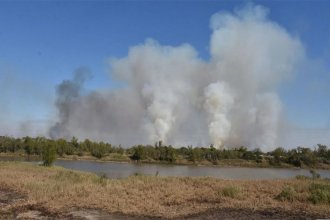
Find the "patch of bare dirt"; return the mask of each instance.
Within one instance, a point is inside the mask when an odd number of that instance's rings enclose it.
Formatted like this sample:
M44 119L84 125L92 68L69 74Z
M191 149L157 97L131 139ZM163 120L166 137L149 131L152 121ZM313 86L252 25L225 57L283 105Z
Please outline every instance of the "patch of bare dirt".
M91 209L74 209L70 211L69 211L67 215L67 218L77 220L109 220L107 219L116 220L140 220L149 219L151 218L139 217L131 216L119 214L113 214L105 212L101 210Z
M46 208L39 204L26 204L26 197L18 193L13 190L6 188L0 188L0 220L5 219L39 220L56 219L61 219L84 220L106 220L110 219L117 220L126 220L130 219L141 220L146 218L142 218L117 214L112 214L105 212L101 210L91 209L71 209L71 211L67 211L58 213L51 212Z
M245 220L250 219L259 220L270 219L274 220L276 219L281 220L316 219L323 219L328 218L321 214L317 215L313 215L306 213L302 211L289 212L284 210L278 209L256 210L246 209L224 208L216 209L184 217L178 219L200 220L198 219L209 220L219 219L224 220Z
M24 199L24 196L23 196L16 192L12 190L6 189L4 189L0 188L0 208L2 208L14 203L20 200Z
M57 216L52 213L49 213L46 209L41 206L37 205L25 205L26 200L25 196L15 191L8 188L2 188L4 187L0 188L0 219L37 219L35 220L42 219L48 219Z

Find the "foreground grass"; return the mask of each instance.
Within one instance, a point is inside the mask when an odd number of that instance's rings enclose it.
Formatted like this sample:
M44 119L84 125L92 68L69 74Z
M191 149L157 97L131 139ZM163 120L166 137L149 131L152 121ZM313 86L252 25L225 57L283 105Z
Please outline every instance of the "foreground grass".
M168 177L136 176L121 180L109 179L88 173L68 170L60 167L53 167L49 168L21 162L0 162L0 189L12 190L25 196L25 199L5 207L9 210L15 210L25 206L39 206L51 213L64 213L73 208L85 208L102 210L111 213L120 213L129 215L142 216L172 218L189 216L221 208L257 210L273 210L277 209L294 214L303 212L315 216L330 217L330 205L329 200L330 182L325 180L298 179L282 180L249 180L241 181L221 180L213 178Z

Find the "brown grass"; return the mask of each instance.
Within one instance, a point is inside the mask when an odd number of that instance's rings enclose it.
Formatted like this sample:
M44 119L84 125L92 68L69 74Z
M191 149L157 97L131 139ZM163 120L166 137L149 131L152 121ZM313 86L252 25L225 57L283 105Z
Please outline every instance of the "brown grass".
M7 209L16 209L20 206L29 206L39 205L51 212L62 212L74 208L85 208L98 209L113 213L119 213L139 216L162 217L168 218L183 217L205 212L209 210L232 208L254 210L266 210L279 209L290 212L301 212L330 217L330 204L314 204L309 201L308 189L312 183L330 184L327 180L301 180L297 179L283 180L260 180L252 181L222 180L214 178L168 177L136 176L120 180L103 178L93 174L83 172L73 171L58 167L48 168L21 162L0 162L0 189L8 188L26 196L24 201L10 205ZM294 199L276 199L285 187L291 187L295 193Z

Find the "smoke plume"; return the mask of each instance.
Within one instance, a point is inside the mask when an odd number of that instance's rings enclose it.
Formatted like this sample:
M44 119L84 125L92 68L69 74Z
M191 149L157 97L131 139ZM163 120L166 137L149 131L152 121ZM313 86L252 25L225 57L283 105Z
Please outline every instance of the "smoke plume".
M112 143L126 145L153 143L159 140L175 146L188 145L206 145L213 144L218 147L230 147L242 145L267 149L275 147L278 143L282 128L283 115L281 101L276 91L280 84L291 77L299 60L305 55L300 40L292 36L283 28L267 18L267 9L260 6L247 5L247 7L234 13L219 12L211 17L210 60L206 61L199 57L195 49L189 43L174 47L161 45L150 38L145 43L130 48L127 57L110 60L110 73L115 80L123 82L124 86L118 89L112 89L80 94L85 78L77 72L73 81L64 81L57 89L58 98L56 103L59 113L58 123L50 129L51 137L63 137L75 135L80 138L90 138L98 140L106 140Z
M81 95L82 90L82 86L90 74L88 70L84 68L80 68L75 72L73 80L65 80L58 86L56 91L57 93L56 107L58 108L60 121L50 128L50 137L65 137L67 138L71 136L72 138L72 134L69 128L70 120L74 111L75 111L74 107L76 102L79 102Z

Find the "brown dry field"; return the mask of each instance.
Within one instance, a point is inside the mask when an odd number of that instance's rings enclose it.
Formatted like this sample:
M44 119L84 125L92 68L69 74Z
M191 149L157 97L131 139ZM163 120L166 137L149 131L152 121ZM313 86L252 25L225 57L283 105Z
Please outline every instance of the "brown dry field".
M58 167L44 167L22 162L0 162L0 215L0 219L20 218L25 219L34 218L34 211L41 215L56 218L81 219L93 212L100 219L226 219L303 219L330 218L330 204L313 204L308 199L308 190L311 183L330 184L329 180L300 180L296 179L282 180L223 180L206 177L202 178L182 177L133 176L126 179L106 179L90 173L73 171ZM287 186L291 186L298 193L293 201L280 201L275 197ZM232 196L224 191L230 191L233 189L237 189Z

